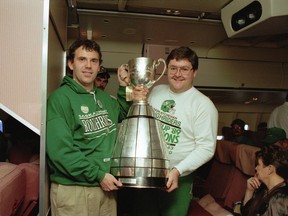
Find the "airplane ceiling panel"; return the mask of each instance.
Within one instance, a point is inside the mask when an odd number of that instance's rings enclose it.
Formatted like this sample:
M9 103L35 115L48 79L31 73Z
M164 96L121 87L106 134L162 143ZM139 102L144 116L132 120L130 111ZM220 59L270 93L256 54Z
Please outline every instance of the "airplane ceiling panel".
M115 40L124 41L135 41L145 44L149 39L149 43L168 45L193 44L193 46L202 46L205 42L207 47L220 45L229 46L273 48L286 48L288 45L288 34L279 28L277 34L271 35L259 35L256 37L252 35L244 36L240 38L228 38L221 19L221 10L236 0L227 0L190 0L143 0L139 1L131 0L68 0L68 4L70 7L68 25L68 40L87 34L87 30L92 28L94 39Z

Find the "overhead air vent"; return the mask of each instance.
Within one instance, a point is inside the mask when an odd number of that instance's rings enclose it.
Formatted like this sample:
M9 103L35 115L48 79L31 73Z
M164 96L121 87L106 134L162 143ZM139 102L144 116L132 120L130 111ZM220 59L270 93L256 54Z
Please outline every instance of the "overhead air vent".
M241 37L267 35L279 34L288 33L288 5L287 0L235 0L226 6L221 10L221 18L226 32L229 37Z
M232 28L234 31L238 31L253 23L257 21L261 18L262 12L262 6L259 1L254 1L236 13L232 15L231 24Z

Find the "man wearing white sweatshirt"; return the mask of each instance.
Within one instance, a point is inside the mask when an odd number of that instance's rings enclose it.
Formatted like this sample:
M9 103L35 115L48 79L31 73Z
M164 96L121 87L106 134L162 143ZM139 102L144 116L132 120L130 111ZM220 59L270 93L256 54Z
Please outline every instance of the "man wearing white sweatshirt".
M279 106L274 109L270 116L267 124L269 129L270 128L276 127L284 129L286 133L286 137L288 140L288 93L287 91L286 100L283 104Z
M186 216L192 199L193 173L202 165L209 161L213 156L215 151L216 143L218 119L218 112L211 100L199 91L193 85L193 81L196 76L198 67L198 56L194 51L187 47L180 47L171 51L166 60L167 68L167 76L169 85L159 85L154 87L148 98L148 102L155 110L156 118L161 121L163 131L168 151L168 155L170 162L170 170L166 187L166 191L164 190L150 189L136 190L133 198L134 202L133 207L133 215L182 216Z

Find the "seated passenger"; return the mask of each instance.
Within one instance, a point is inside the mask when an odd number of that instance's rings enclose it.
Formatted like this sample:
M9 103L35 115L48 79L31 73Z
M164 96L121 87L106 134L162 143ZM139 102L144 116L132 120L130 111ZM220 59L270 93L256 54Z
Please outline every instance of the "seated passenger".
M231 141L241 144L255 145L253 141L247 136L246 136L244 132L245 132L244 125L245 127L245 122L243 120L239 119L234 119L231 125L232 131L232 139L229 141Z
M288 175L288 151L273 145L263 147L261 151L256 152L256 157L257 165L255 169L256 173L254 177L249 178L247 181L247 186L244 198L242 203L241 210L241 215L246 216L254 216L259 215L263 216L282 215L288 215L288 187L287 183Z
M263 145L282 144L286 139L286 134L285 130L281 128L274 127L272 128L268 128L266 134L265 138L262 141Z

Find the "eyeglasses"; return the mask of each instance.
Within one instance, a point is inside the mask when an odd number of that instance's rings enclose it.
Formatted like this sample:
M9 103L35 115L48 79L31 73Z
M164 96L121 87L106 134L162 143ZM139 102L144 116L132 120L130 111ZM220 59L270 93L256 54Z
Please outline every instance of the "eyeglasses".
M168 66L168 70L171 74L175 74L179 71L184 75L188 75L188 74L193 68L188 67L184 66L182 67L170 66L169 68Z

